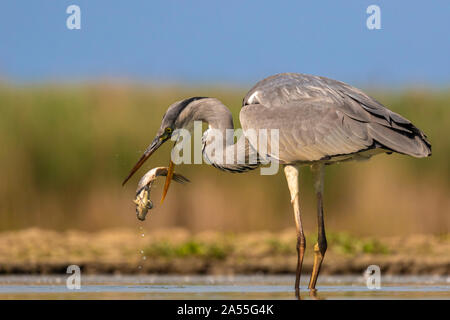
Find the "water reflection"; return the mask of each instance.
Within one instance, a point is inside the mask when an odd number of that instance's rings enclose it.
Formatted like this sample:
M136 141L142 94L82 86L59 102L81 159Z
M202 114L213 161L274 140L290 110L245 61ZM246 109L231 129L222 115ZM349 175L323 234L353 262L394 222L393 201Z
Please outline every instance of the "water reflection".
M82 276L81 290L70 290L65 287L66 276L18 276L0 276L0 299L294 299L294 291L292 286L294 275L272 276L274 275L186 276L146 275L139 276L101 275ZM381 290L371 290L366 287L364 278L360 276L323 276L318 284L316 296L311 296L305 280L301 287L301 299L308 299L316 298L323 299L417 299L429 298L450 299L450 278L438 276L383 276Z

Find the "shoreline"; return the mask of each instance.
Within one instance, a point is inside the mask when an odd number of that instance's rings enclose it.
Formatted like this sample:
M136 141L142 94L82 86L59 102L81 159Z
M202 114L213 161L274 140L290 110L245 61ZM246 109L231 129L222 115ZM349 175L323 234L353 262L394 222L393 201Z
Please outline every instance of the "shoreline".
M184 229L158 230L140 238L136 231L127 229L107 230L95 233L76 231L59 232L36 229L28 229L17 231L0 233L0 275L23 274L66 274L67 265L79 265L83 274L194 274L209 275L264 274L295 274L296 263L295 234L292 229L276 232L259 231L242 234L230 234L218 232L207 232L192 234ZM362 274L369 265L379 265L382 274L397 275L437 275L446 276L450 274L450 236L418 235L403 237L362 238L340 233L336 234L331 233L329 239L329 246L320 274L333 275ZM308 245L303 267L303 273L310 273L312 269L312 246L311 241Z

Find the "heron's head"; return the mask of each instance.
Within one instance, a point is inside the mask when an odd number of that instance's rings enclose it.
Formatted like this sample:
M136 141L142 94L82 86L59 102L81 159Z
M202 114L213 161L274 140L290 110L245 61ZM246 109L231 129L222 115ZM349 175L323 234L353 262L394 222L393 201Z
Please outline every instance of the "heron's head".
M124 180L122 185L124 185L154 152L164 143L171 138L175 130L185 127L193 119L190 119L192 113L182 113L188 105L197 100L204 99L204 97L194 97L178 101L170 105L163 117L160 128L157 132L155 137L138 161L132 169L126 179ZM173 169L174 165L171 160L166 180L166 185L164 189L163 197L164 197L173 174Z

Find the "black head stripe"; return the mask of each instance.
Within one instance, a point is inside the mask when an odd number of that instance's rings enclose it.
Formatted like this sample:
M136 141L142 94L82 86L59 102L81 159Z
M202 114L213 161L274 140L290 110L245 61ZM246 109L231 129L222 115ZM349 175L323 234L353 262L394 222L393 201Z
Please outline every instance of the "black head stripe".
M209 97L193 97L186 99L182 101L177 109L179 115L190 103L191 103L195 101L208 98Z
M163 120L167 118L168 121L175 121L180 114L188 105L194 101L207 98L208 97L192 97L181 101L177 104L170 107L163 116Z

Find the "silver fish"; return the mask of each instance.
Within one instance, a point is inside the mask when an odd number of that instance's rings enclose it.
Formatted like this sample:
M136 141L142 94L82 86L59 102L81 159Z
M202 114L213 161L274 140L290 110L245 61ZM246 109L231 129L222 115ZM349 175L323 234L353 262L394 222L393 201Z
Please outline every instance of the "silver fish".
M158 176L167 176L168 167L156 167L147 172L140 180L136 192L136 196L133 201L136 205L136 215L139 220L144 221L149 210L153 209L153 204L150 198L150 190L154 182ZM183 183L190 182L187 178L180 174L174 173L172 179L173 180L179 183Z

